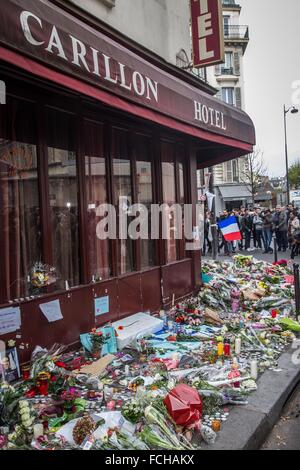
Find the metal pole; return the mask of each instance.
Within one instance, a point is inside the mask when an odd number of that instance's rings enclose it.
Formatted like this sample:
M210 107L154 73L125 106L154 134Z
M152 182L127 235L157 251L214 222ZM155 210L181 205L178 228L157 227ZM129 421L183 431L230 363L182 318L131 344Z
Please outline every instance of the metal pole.
M286 180L287 200L287 204L290 204L290 193L289 176L289 172L288 153L287 134L287 127L286 116L288 112L284 104L284 126L285 146L285 153L286 173Z
M300 279L299 268L299 264L294 263L293 265L294 275L294 284L295 300L296 310L295 315L296 313L296 318L297 320L300 315Z
M273 249L274 255L274 262L277 263L278 261L278 257L277 244L276 235L273 235L273 239L274 251Z
M216 205L215 198L213 199L212 208L212 217L211 221L212 225L212 235L213 239L212 244L212 254L213 260L217 260L218 254L218 230L216 224ZM214 184L213 169L211 166L209 169L210 174L209 187L209 189L210 193L214 194Z

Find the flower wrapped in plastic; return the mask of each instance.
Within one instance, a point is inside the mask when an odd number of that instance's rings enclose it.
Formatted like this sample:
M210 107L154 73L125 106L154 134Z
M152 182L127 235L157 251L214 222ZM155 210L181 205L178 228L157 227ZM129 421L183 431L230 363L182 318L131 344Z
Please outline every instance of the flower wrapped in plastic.
M201 418L202 418L202 402L199 394L197 390L185 384L181 383L174 388L166 397L164 403L170 415L175 423L179 426L187 427L188 426L198 426Z
M33 287L37 288L39 289L52 284L56 282L58 278L57 271L55 267L39 262L37 262L33 267L31 270L30 275L30 281Z

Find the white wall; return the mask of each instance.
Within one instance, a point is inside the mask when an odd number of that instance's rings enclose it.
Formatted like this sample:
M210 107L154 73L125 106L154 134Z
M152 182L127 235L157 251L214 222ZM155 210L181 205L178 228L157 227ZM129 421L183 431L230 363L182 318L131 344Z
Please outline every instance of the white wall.
M191 55L189 20L190 22L190 13L189 0L115 0L115 6L111 8L105 5L105 0L67 0L87 11L94 16L130 38L154 52L172 64L176 64L176 55L182 47L187 53L190 59Z

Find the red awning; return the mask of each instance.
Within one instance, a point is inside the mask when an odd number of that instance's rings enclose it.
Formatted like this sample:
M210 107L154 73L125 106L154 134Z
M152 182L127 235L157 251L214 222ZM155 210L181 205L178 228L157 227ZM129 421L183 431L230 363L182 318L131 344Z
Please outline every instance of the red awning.
M105 104L137 116L197 138L211 142L236 148L242 150L241 154L252 151L254 147L250 144L200 129L191 125L186 124L142 106L135 104L84 82L54 70L41 64L18 53L0 46L0 59L17 66L26 71L34 75L60 85L62 85L72 90L100 101Z

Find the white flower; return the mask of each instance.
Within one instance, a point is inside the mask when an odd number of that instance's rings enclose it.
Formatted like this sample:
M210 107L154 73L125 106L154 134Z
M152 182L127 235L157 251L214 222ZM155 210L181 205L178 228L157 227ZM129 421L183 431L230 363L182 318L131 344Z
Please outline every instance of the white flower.
M9 449L10 447L11 449L16 447L14 443L12 442L8 442L7 446L5 446Z
M29 402L26 400L21 400L19 403L19 407L22 408L29 407Z
M22 421L23 425L25 428L29 428L32 424L33 423L33 419L31 418L28 419L24 421Z
M21 414L21 418L23 423L29 419L30 419L30 414L29 410Z
M15 432L12 433L8 435L8 440L10 441L14 441L16 439L17 435Z

